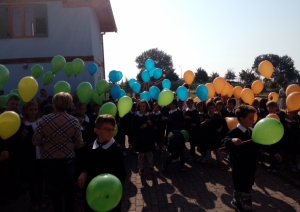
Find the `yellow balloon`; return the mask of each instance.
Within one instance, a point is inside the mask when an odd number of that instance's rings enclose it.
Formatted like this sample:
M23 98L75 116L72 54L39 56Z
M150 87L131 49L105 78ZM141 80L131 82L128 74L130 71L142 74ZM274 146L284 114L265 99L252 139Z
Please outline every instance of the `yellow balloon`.
M242 90L243 90L241 86L235 86L233 89L233 94L236 99L240 99L241 98L241 94Z
M274 92L270 92L272 93L269 93L268 98L269 102L270 100L274 101L278 101L279 96L278 95L278 94Z
M6 111L0 115L0 137L5 140L6 139L7 139L16 133L19 129L21 124L21 120L18 114L14 112L10 111Z
M300 96L300 92L294 92L290 94L287 97L286 101L287 109L290 111L295 111L300 109L300 100L299 102Z
M201 102L201 100L197 97L195 97L193 101L196 103Z
M28 76L21 79L18 85L18 90L21 97L24 102L28 102L32 100L38 91L38 84L36 80L32 77Z
M232 85L230 85L230 88L228 93L227 94L228 97L232 97L233 93L233 89L234 89Z
M263 90L264 86L263 82L260 80L256 80L252 83L251 88L254 94L258 94Z
M226 117L225 119L228 127L229 129L230 130L236 128L239 122L238 121L236 117Z
M254 94L252 90L248 88L244 88L246 89L243 89L241 93L241 97L243 101L244 102L250 105L252 105L252 104L254 100Z
M192 71L189 70L185 72L184 75L184 79L186 84L191 85L194 80L195 75L194 74Z
M215 90L213 84L211 83L206 83L205 86L207 87L208 91L208 98L213 98L215 94Z
M280 119L278 115L273 113L269 114L265 117L268 118L274 118L278 120L279 122L280 120Z
M228 93L230 89L230 84L229 83L225 81L225 83L226 83L224 88L221 93L221 96L226 96Z
M300 92L300 87L299 86L295 84L293 84L289 85L286 89L286 96L287 96L292 93L295 92Z
M220 77L218 77L214 79L213 83L214 89L217 94L221 94L226 85L226 80L225 82L224 78Z
M258 69L261 75L265 77L266 79L270 79L272 75L274 70L273 71L273 67L272 63L266 60L263 61L259 64Z

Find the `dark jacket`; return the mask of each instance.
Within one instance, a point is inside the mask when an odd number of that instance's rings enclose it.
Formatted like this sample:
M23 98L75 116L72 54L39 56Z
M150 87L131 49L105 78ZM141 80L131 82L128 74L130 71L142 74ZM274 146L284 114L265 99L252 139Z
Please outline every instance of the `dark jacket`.
M168 151L172 154L179 154L184 150L185 146L185 140L183 134L179 131L174 130L168 134Z

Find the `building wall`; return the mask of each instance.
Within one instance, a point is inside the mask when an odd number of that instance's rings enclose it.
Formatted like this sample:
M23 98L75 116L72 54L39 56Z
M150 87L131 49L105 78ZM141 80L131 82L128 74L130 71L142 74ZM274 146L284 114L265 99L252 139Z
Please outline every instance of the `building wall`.
M0 59L27 58L53 57L57 55L68 56L88 56L92 55L97 59L102 60L101 39L99 24L95 15L93 9L87 7L77 8L63 8L62 2L47 2L48 22L48 37L34 38L10 39L0 39ZM23 69L23 64L4 64L10 70L10 80L4 87L5 93L16 88L20 79L25 76L29 76L31 67L36 63L28 64L28 69ZM74 76L70 76L72 91L80 82L87 81L91 82L94 87L98 75L96 73L93 80L88 73L87 68L90 62L85 61L85 69L81 74L76 77L76 84L73 83ZM63 80L67 81L68 79L63 70L61 70L56 74L55 81L47 86L47 91L51 94L53 89L53 85L58 81ZM40 63L44 68L44 72L51 71L51 63ZM38 78L39 88L43 88L42 76ZM103 76L102 72L103 70L99 68L98 72Z

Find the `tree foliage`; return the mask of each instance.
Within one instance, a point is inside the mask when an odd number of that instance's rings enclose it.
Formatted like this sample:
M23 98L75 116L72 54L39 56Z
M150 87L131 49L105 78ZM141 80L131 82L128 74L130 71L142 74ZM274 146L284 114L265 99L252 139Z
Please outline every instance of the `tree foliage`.
M299 72L295 69L294 64L294 60L293 62L292 58L287 55L281 56L273 54L263 54L255 58L252 68L257 74L259 74L258 67L260 63L264 60L268 60L269 61L273 64L274 70L272 77L272 79L273 77L275 82L280 83L283 81L287 81L289 82L297 79L299 75Z
M143 52L138 56L136 57L135 61L137 64L137 68L139 69L139 73L137 74L136 79L141 82L142 81L141 77L141 73L145 70L144 64L147 59L152 59L155 63L155 67L162 69L163 73L166 76L164 77L168 79L171 81L175 81L179 79L178 75L175 72L175 70L173 66L172 56L168 54L163 51L156 48L154 48Z
M236 79L236 75L234 71L232 70L234 69L227 69L227 72L226 72L224 77L225 79L230 81L231 80L235 80Z
M259 79L259 77L255 72L255 70L251 69L247 69L245 70L241 70L243 71L239 72L239 77L241 82L245 84L250 84L254 81L258 79Z
M219 75L217 72L212 72L210 76L209 77L209 81L213 82L212 81L216 78L220 76Z
M200 83L204 83L208 82L208 79L209 81L208 75L206 71L200 67L196 70L195 75L195 81Z

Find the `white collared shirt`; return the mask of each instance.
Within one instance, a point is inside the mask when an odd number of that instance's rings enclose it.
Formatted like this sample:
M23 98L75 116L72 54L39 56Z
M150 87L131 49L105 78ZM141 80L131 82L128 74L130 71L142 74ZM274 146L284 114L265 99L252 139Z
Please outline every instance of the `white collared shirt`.
M104 149L108 149L115 141L113 137L109 142L104 145L102 145L103 150ZM97 141L99 139L96 139L93 144L93 145L92 149L96 149L100 146Z
M196 109L193 107L191 108L186 108L186 111L194 111Z
M244 133L247 131L247 130L248 129L244 127L240 124L238 124L237 127L238 128ZM252 131L253 128L248 128L249 129Z
M171 114L177 111L177 108L176 108L172 110L168 113Z
M155 116L156 115L162 114L161 113L159 110L158 112L154 112Z
M89 118L85 113L84 121L89 123L90 122Z
M230 113L234 113L234 109L233 111L231 111L228 109L226 110Z

